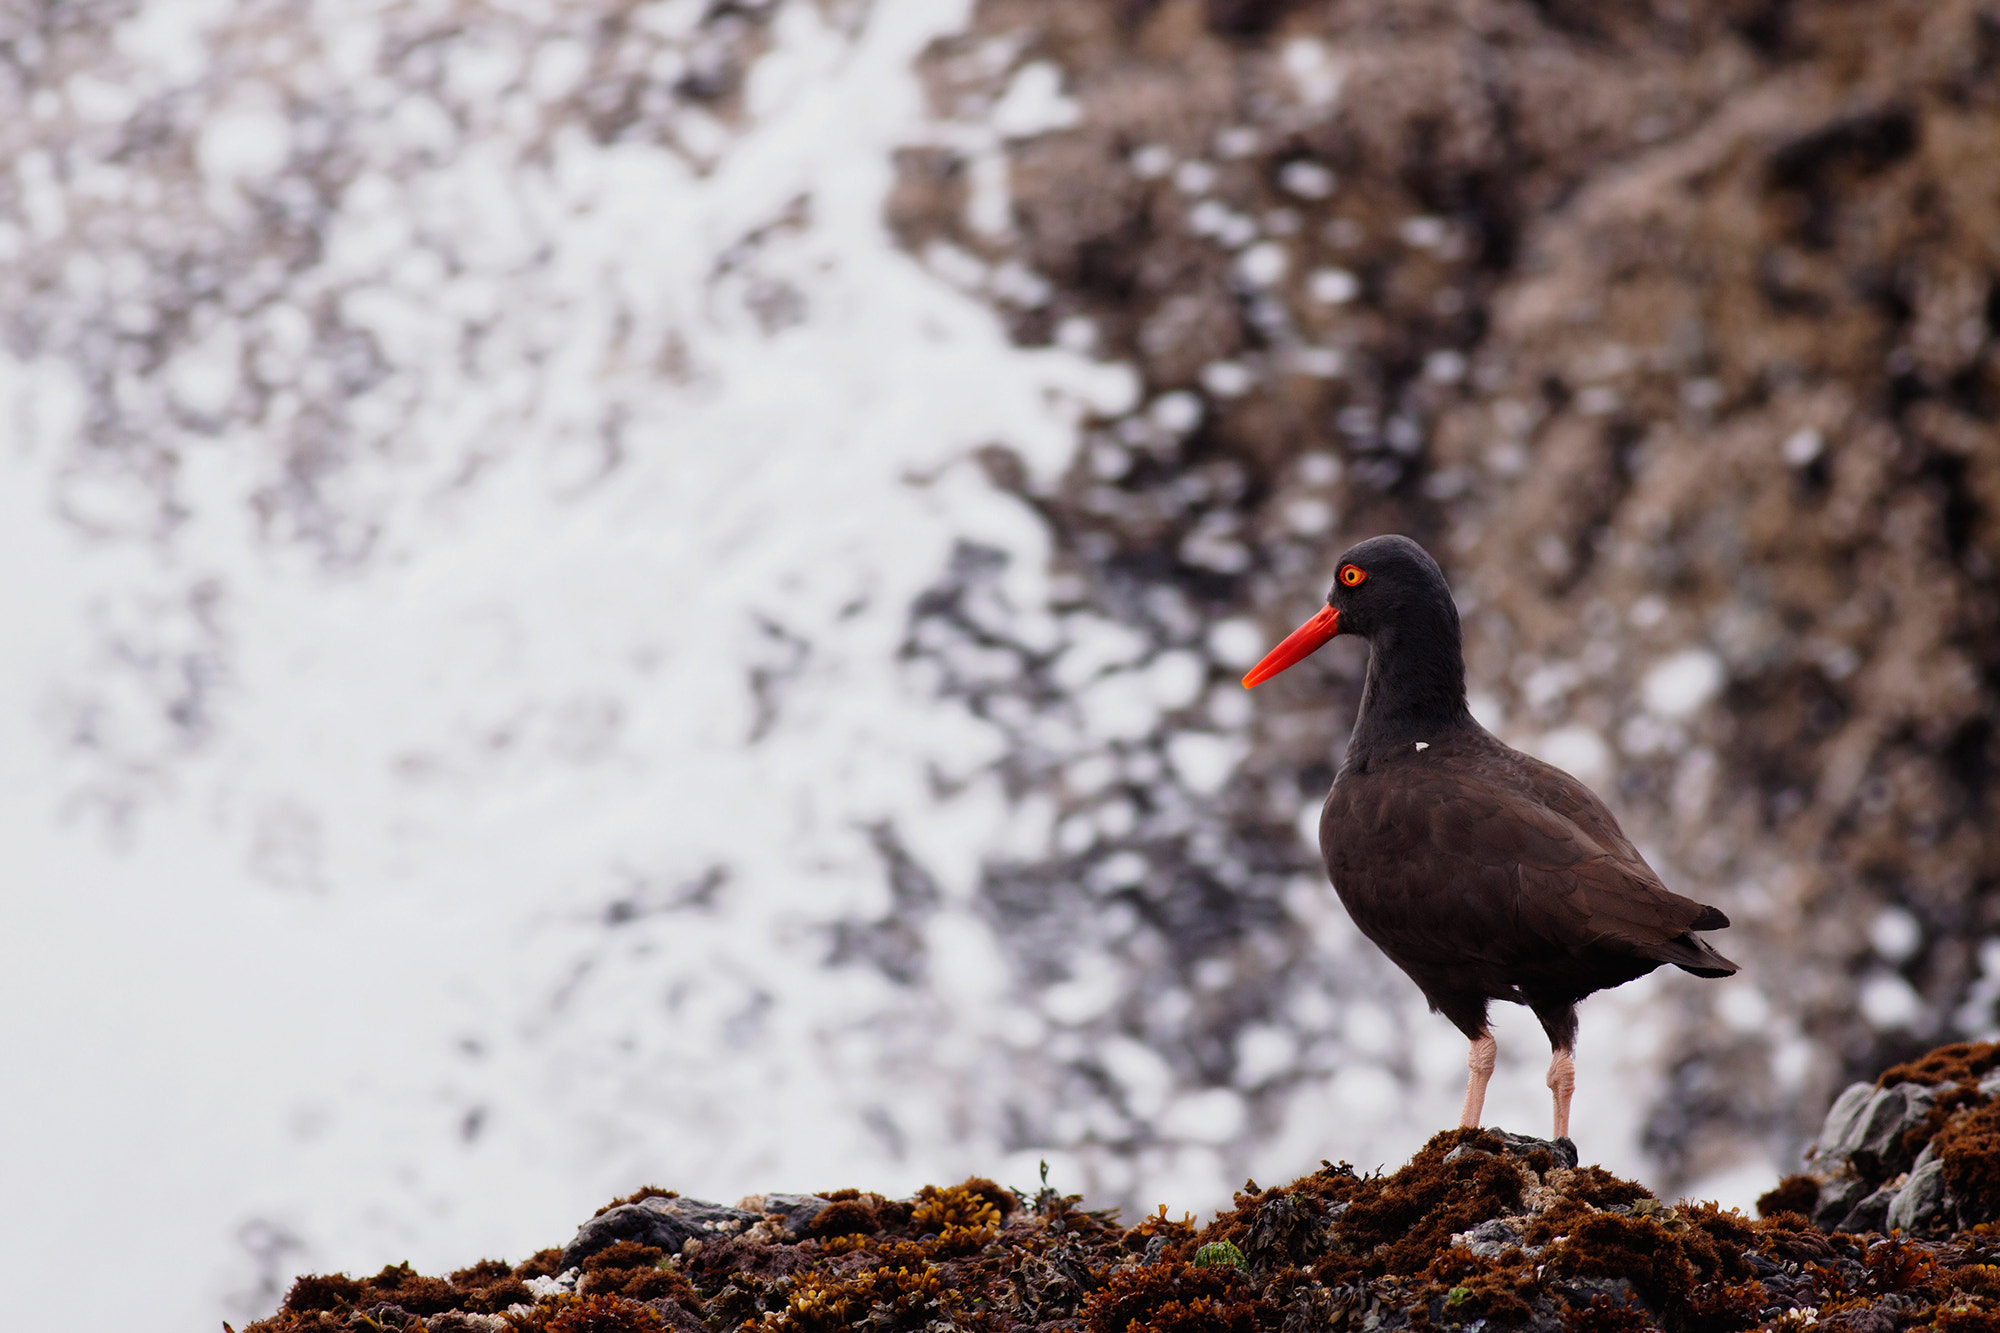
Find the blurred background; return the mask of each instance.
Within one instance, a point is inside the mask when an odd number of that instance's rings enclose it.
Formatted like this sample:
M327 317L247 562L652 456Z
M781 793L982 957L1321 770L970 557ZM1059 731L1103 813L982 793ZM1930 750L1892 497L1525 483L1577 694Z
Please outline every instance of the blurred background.
M854 1185L896 1194L974 1171L1128 1210L1215 1208L1248 1175L1281 1182L1329 1160L1392 1167L1456 1113L1464 1042L1349 926L1320 871L1312 831L1357 701L1363 646L1342 641L1250 696L1237 676L1321 601L1338 551L1384 530L1425 541L1454 580L1481 720L1597 787L1671 886L1730 913L1731 982L1654 975L1584 1005L1576 1132L1586 1157L1654 1186L1746 1206L1784 1170L1842 1082L1946 1039L2000 1032L2000 606L2000 8L1961 0L1540 0L392 0L21 0L0 11L0 822L8 851L0 941L0 1273L22 1327L207 1329L269 1311L296 1272L525 1257L642 1183L709 1198ZM1542 1132L1546 1045L1530 1015L1506 1008L1490 1120Z

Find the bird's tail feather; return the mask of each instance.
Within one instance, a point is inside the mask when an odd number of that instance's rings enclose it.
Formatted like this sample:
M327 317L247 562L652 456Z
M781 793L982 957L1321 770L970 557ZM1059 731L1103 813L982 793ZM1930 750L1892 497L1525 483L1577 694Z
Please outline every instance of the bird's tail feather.
M1738 965L1720 954L1704 941L1690 934L1683 935L1661 942L1650 951L1650 955L1697 976L1715 978L1730 976L1740 970Z

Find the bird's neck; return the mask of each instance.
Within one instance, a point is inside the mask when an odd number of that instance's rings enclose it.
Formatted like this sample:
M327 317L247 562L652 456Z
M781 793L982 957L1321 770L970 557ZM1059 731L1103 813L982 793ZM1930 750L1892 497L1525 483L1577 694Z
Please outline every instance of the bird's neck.
M1449 614L1434 624L1408 624L1380 630L1371 636L1371 651L1358 717L1348 746L1351 757L1418 740L1434 742L1463 727L1475 726L1468 709L1460 634L1455 614Z

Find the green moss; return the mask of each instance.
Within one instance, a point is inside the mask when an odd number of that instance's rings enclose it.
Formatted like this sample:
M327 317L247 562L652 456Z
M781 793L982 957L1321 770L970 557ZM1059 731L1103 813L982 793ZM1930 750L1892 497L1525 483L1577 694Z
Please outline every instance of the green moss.
M1202 1245L1196 1252L1192 1263L1198 1268L1229 1267L1246 1270L1247 1263L1241 1250L1232 1242L1221 1241Z

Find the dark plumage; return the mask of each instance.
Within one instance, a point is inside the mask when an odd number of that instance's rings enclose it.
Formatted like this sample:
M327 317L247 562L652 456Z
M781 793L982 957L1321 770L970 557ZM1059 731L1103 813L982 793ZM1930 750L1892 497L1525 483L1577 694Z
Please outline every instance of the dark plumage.
M1691 932L1727 927L1724 913L1667 890L1595 794L1564 772L1502 744L1467 711L1459 617L1440 569L1417 542L1387 535L1361 542L1342 555L1327 608L1286 640L1244 679L1252 686L1310 654L1338 633L1365 636L1372 647L1359 714L1321 820L1321 847L1331 881L1358 928L1416 982L1430 1003L1473 1041L1464 1122L1476 1125L1494 1056L1486 1015L1492 999L1522 1002L1537 1015L1554 1048L1550 1076L1558 1137L1566 1136L1577 1001L1670 963L1701 977L1727 977L1738 968Z

